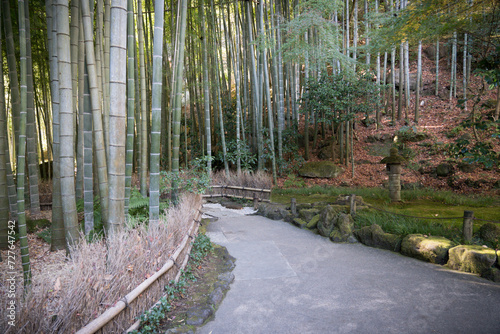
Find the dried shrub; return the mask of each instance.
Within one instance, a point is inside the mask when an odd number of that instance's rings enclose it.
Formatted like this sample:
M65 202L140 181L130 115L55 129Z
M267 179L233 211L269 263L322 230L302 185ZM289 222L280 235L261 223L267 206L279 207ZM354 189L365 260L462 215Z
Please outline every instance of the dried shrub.
M231 172L227 175L224 171L220 171L212 174L212 185L240 186L245 187L261 189L270 189L272 186L272 176L264 171L242 171L239 175L235 172Z
M33 270L32 286L28 294L23 299L22 276L19 264L17 282L18 288L16 327L9 326L7 317L2 317L0 324L0 332L19 333L70 333L78 330L94 319L162 267L168 260L187 232L201 203L201 196L189 194L183 196L178 206L170 209L160 220L158 225L149 227L145 225L141 225L134 229L126 229L107 239L88 242L82 237L77 246L71 250L71 257L60 261L54 265L47 265L39 270ZM151 306L151 300L142 300L140 296L133 306L134 312L127 312L129 316L121 317L123 324L115 320L114 328L125 329L133 322L136 314ZM0 279L3 283L7 277L7 260L0 263ZM0 304L7 305L7 286L0 286ZM64 258L64 250L59 255ZM153 296L157 299L161 296Z

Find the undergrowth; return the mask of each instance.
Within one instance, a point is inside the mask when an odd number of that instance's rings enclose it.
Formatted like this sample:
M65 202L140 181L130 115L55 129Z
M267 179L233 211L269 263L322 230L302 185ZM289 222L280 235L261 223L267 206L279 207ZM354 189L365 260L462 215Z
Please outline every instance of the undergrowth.
M196 282L197 279L193 272L192 268L199 266L209 253L213 251L213 246L209 238L204 233L199 233L194 242L190 254L190 258L188 264L184 270L183 270L178 282L172 279L166 287L165 285L165 294L154 307L144 313L139 317L140 323L140 328L131 332L133 334L153 334L159 332L159 328L162 322L166 317L167 313L172 310L172 302L178 299L183 298L186 293L186 289L189 283Z
M463 195L457 194L450 191L439 191L432 189L413 189L409 190L401 190L401 196L403 201L425 200L426 199L449 205L457 205L475 207L484 207L498 204L499 199L494 197ZM283 188L273 189L272 195L276 197L279 195L288 195L305 196L317 194L332 196L356 194L357 196L361 196L366 200L373 200L379 202L386 203L390 202L387 189L379 188L351 188L335 187L313 186L312 187L294 188ZM279 202L279 197L275 199Z
M16 269L17 312L16 316L19 333L74 333L101 314L140 283L166 261L166 256L172 253L185 235L201 203L201 195L184 195L177 207L172 207L165 215L161 216L158 226L141 225L133 229L124 229L106 240L98 239L91 243L83 236L71 251L71 257L66 257L65 251L55 252L58 260L32 270L32 284L29 291L23 291L22 270L20 260ZM106 330L112 332L129 324L129 319L125 317L125 323L115 322L110 323ZM0 263L0 281L5 281L9 272L6 261ZM7 290L9 286L0 286L0 304L7 305ZM5 333L9 327L6 321L0 321L0 332ZM145 300L139 298L135 303L139 308L148 307ZM23 293L27 294L22 298Z
M377 224L382 228L384 232L404 236L411 234L420 234L437 236L441 236L449 239L457 243L461 241L462 230L461 229L461 221L457 220L426 220L397 216L388 213L373 211L360 211L356 214L355 225L356 229L375 224Z

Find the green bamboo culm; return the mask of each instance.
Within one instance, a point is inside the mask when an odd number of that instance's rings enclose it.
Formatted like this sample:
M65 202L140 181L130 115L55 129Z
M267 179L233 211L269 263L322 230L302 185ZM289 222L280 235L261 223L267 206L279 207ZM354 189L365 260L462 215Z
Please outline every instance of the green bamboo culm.
M133 11L133 0L127 0L127 54L128 58L127 67L127 127L125 167L125 197L124 210L125 216L127 216L131 189L131 181L133 162L134 134L135 89L135 57L134 50L135 38L134 34L135 30Z
M173 124L172 141L173 145L172 164L172 171L175 175L179 173L179 158L180 136L181 114L182 82L184 63L184 51L187 16L187 0L180 0L179 5L178 22L176 32L175 53L173 80L174 81L173 90L174 97L172 105L173 113ZM178 199L177 190L178 185L175 182L175 177L172 183L172 199L175 205Z
M60 132L60 136L59 140L60 144L59 152L60 170L60 181L62 212L65 232L66 247L74 244L79 239L78 222L75 195L74 148L73 144L74 140L74 126L73 99L72 86L70 44L69 13L69 4L68 0L56 0L57 24L57 46L60 105L59 116Z
M126 0L113 0L111 4L111 21L112 21L110 37L110 67L109 104L109 149L108 154L109 206L109 213L107 231L110 236L121 230L125 222L125 173L126 131L125 127L127 115L125 102L127 93L126 86L126 74L127 70L126 63L127 56L126 49L127 15L127 4Z
M4 94L3 70L3 66L0 66L0 249L6 249L8 246L8 231L9 209L8 188L7 183L6 156L8 155L7 130L7 124L6 120ZM3 63L2 44L2 36L0 33L0 63ZM0 14L0 27L2 18Z
M159 187L160 175L159 171L160 167L160 146L161 124L161 106L162 84L162 65L164 14L164 0L155 0L155 18L153 44L153 67L152 90L152 111L151 134L150 169L150 194L149 217L151 226L155 225L159 223Z
M108 203L108 184L107 163L106 154L104 146L104 140L103 123L101 109L102 96L99 89L93 37L93 25L88 1L82 0L81 4L85 45L86 67L88 74L90 97L90 101L92 114L94 149L94 153L96 160L101 212L101 222L107 227L109 214Z
M27 102L27 75L26 52L26 38L24 14L24 0L18 0L19 24L20 51L21 95L20 123L19 132L19 142L17 160L17 195L19 234L20 246L25 292L31 287L31 271L27 233L24 196L25 178L24 170L25 172L26 134Z
M206 152L208 158L207 161L207 169L209 174L211 174L212 168L211 159L212 151L211 144L210 103L209 89L208 70L207 42L207 38L205 22L205 16L204 1L200 0L199 3L200 8L199 8L201 20L202 42L203 73L203 86L204 94L203 92L204 102L205 130Z

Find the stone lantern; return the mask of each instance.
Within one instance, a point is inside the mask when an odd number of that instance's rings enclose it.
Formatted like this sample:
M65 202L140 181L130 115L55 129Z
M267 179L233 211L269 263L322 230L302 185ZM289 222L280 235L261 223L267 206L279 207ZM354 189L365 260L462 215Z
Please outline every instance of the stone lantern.
M390 148L390 156L383 158L380 163L386 163L386 169L389 179L389 195L392 202L396 202L401 201L401 185L400 181L401 171L401 164L407 160L398 154L398 148Z

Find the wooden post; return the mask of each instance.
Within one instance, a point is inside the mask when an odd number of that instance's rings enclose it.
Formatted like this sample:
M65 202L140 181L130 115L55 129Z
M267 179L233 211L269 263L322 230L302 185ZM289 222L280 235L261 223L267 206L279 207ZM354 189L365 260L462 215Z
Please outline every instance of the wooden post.
M253 196L253 205L254 209L257 209L258 205L258 198L256 193L254 191Z
M463 224L463 235L464 241L469 242L472 240L473 230L473 225L474 215L473 211L464 211Z
M350 197L350 214L353 218L356 214L356 195L354 194L353 193Z
M297 215L296 203L296 199L294 198L292 198L291 201L291 212L293 216Z

